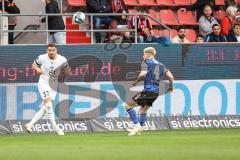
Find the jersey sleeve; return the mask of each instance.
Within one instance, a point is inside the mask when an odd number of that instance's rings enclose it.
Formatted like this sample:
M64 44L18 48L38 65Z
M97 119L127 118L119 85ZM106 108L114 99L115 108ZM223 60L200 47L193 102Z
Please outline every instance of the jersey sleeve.
M68 69L69 67L69 66L68 62L66 58L65 57L63 63L62 68L64 69Z
M42 60L43 62L42 58L43 60L42 56L38 56L34 61L33 63L38 66L42 65Z
M160 76L163 77L164 77L169 70L162 64L160 66Z

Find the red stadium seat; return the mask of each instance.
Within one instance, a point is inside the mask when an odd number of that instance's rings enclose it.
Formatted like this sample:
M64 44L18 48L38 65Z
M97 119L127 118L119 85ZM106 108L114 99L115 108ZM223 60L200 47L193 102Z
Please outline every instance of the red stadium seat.
M173 29L171 29L171 38L175 37L178 33L177 30ZM163 31L163 36L165 36L169 37L169 30L165 29Z
M225 0L215 0L215 5L224 6L225 4Z
M179 24L184 25L196 25L197 23L194 17L194 16L191 11L188 11L184 13L182 10L178 10L177 12L178 16Z
M155 0L139 0L140 5L145 6L155 6L156 4L155 5Z
M190 42L194 42L196 39L196 34L195 30L191 29L186 29L186 37Z
M72 24L72 18L66 18L66 31L67 29L66 36L66 42L67 44L71 44L78 43L76 44L85 43L91 43L91 39L88 37L86 37L86 32L72 32L68 30L80 30L80 26L77 24Z
M181 6L185 6L190 5L190 1L188 0L174 0L174 4Z
M86 32L66 32L66 36L69 37L86 37Z
M140 4L136 1L138 0L125 0L125 4L128 6L140 6Z
M154 18L159 21L157 14L157 12L155 10L151 9L149 11L149 15L153 17ZM150 18L149 19L152 25L157 25L159 24Z
M195 4L197 1L198 0L191 0L191 4Z
M79 7L86 6L86 0L68 0L68 6L74 6L78 7L81 6Z
M91 43L91 38L89 37L72 37L68 38L67 36L66 43L69 44L87 44Z
M129 13L138 13L138 10L130 9L129 8Z
M226 12L222 10L221 10L214 12L213 16L217 19L221 21L226 15Z
M66 30L79 30L79 25L75 24L67 24L66 26Z
M161 32L159 30L155 29L153 31L155 36L161 36Z
M174 6L174 4L172 0L156 0L156 4L160 6Z
M160 19L161 23L165 24L166 25L178 25L178 23L175 15L173 11L171 10L165 9L167 10L160 10Z

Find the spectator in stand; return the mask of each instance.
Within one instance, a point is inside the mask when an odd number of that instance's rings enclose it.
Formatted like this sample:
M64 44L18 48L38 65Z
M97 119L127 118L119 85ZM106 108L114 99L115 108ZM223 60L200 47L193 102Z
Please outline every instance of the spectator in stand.
M13 3L13 0L5 0L4 2L4 11L10 14L18 14L20 13L20 9L17 7L15 3ZM14 30L16 25L17 25L17 17L15 16L8 16L8 29L9 31L13 31ZM14 44L14 32L8 32L8 44ZM2 8L2 4L3 2L4 1L0 0L1 4L0 2L0 10L3 10Z
M48 16L48 30L63 30L65 29L65 25L62 16ZM45 8L45 12L48 14L59 14L60 12L58 4L58 2L54 0L45 0L46 5ZM61 44L65 44L66 43L65 39L65 33L63 32L50 32L49 43ZM40 23L42 23L46 22L46 17L40 17L39 19Z
M227 7L230 6L234 6L238 8L238 11L236 16L235 17L236 21L238 22L236 23L240 23L240 0L225 0L226 5Z
M111 0L87 0L87 9L88 13L113 13L112 9ZM112 23L112 18L110 16L106 16L106 15L104 16L93 16L93 25L94 29L98 29L97 30L101 28L101 25L105 25L106 28L109 28L110 26L111 21ZM101 43L101 34L100 32L97 32L95 33L96 43Z
M221 28L219 24L214 24L212 27L212 33L211 33L207 35L206 34L205 41L206 42L227 42L226 38L225 36L221 34Z
M132 37L130 36L130 32L110 32L107 39L109 39L109 42L112 43L133 42L134 37ZM128 19L126 15L122 15L124 16L116 16L112 21L110 25L110 29L127 30L129 26L128 23ZM121 9L117 11L119 12L117 13L126 13L126 11ZM107 42L106 39L105 42Z
M178 29L178 35L176 36L172 39L172 43L190 43L190 42L186 37L186 28L182 26L181 25Z
M215 5L215 0L197 0L197 2L192 5L189 6L185 8L182 8L180 9L184 11L182 12L186 12L186 10L195 11L196 11L196 15L198 21L200 17L200 16L204 14L203 13L204 6L208 4L209 5L213 6L213 9L216 11L220 9L219 7Z
M138 43L144 43L145 40L149 37L154 36L153 29L153 28L148 17L144 16L139 16L136 21L138 23L136 24L135 24L134 17L131 21L130 24L131 28L135 29L135 25L136 25L137 25L138 39ZM139 13L146 13L146 11L144 10L140 10Z
M8 5L9 10L8 13L11 14L18 14L20 13L20 9L17 6L13 1L14 0L8 0L9 4ZM14 30L16 25L17 25L17 17L15 16L8 16L8 29L9 31L13 31ZM8 34L9 44L14 44L14 32L9 32Z
M210 33L212 32L212 25L214 24L218 24L217 20L212 16L213 14L212 8L211 6L207 4L207 6L206 4L203 11L203 15L200 17L199 22L199 29L200 35L201 33L204 37L205 36Z
M233 6L229 6L226 10L226 14L228 14L222 19L221 23L221 27L222 33L225 37L226 36L229 34L230 34L234 33L233 28L236 23L236 21L235 17L237 13L237 8Z
M198 36L197 34L196 41L194 42L199 43L204 43L204 36L200 34Z
M4 12L12 12L17 11L15 9L17 8L12 7L12 3L11 6L9 0L4 0L4 8ZM3 11L2 5L3 7L3 1L1 0L0 1L0 10Z
M120 11L123 12L120 10L124 10L127 14L128 12L128 10L125 4L124 0L111 0L112 2L112 7L113 13L120 13Z
M227 7L230 6L234 6L238 8L238 11L240 11L240 0L225 0L225 3Z
M235 24L234 27L234 33L233 34L229 34L227 37L227 41L230 42L240 42L240 24Z

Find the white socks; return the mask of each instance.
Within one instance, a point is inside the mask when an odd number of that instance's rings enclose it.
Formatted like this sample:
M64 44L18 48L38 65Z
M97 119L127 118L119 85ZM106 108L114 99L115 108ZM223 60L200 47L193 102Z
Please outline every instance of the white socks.
M49 103L46 103L46 111L49 119L52 125L54 131L60 130L59 129L59 128L57 124L56 125L55 116L53 111L53 107L51 102L47 102Z
M30 122L29 124L31 128L32 128L35 123L41 118L42 118L45 113L45 106L42 106L40 110L35 114L33 118Z
M36 122L46 114L47 114L47 117L50 121L52 125L53 129L53 130L58 132L61 131L56 123L54 114L53 110L53 106L52 102L49 102L44 105L46 106L42 106L40 110L35 114L33 118L29 123L28 125L32 128Z

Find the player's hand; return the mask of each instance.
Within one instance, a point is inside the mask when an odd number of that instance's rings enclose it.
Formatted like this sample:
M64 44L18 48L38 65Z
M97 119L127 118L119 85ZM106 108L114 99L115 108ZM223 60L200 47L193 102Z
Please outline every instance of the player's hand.
M138 82L137 81L137 80L133 82L132 85L135 86L136 86Z
M173 87L169 87L168 90L170 93L173 93Z
M39 17L39 23L42 23L42 18L44 17L40 16Z
M148 28L144 28L143 30L146 35L150 35L150 32Z
M43 73L42 69L39 68L35 71L37 71L37 74L42 75Z

